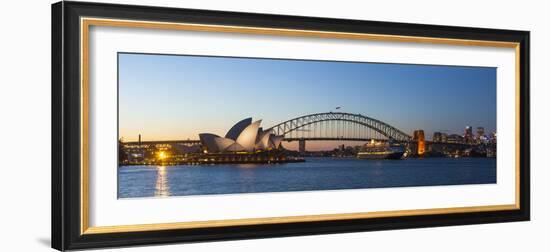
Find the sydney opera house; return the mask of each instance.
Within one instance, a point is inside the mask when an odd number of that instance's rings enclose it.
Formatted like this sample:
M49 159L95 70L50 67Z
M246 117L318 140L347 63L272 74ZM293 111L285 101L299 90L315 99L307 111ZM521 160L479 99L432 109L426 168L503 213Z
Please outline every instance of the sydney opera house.
M215 134L205 133L199 134L200 141L206 153L234 153L241 152L252 153L276 149L280 146L283 136L275 135L271 129L264 130L260 127L261 119L252 123L252 118L247 118L240 121L233 126L223 138Z

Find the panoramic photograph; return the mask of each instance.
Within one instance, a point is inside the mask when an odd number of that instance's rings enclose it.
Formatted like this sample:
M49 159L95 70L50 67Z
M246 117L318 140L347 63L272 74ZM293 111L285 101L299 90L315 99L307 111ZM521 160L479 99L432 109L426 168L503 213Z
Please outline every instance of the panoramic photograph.
M425 186L448 186L496 183L497 166L496 97L496 67L401 64L337 61L130 53L118 53L118 198L161 197L222 194L263 193Z

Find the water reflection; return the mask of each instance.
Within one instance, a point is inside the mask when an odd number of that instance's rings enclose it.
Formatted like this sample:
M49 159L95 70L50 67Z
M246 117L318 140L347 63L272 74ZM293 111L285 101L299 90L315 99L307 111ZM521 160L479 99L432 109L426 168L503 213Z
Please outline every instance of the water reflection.
M255 164L236 164L236 167L244 169L249 169L259 167L259 165Z
M233 164L203 165L153 166L124 166L118 168L119 184L119 197L124 198L158 196L156 197L242 193L303 191L395 187L474 184L483 184L496 183L496 159L480 158L436 158L393 160L370 160L348 159L318 158L308 158L306 163L291 163L276 165L245 164L241 165Z
M170 189L168 183L167 173L166 168L165 166L158 166L157 169L157 174L156 187L155 196L163 197L170 196Z

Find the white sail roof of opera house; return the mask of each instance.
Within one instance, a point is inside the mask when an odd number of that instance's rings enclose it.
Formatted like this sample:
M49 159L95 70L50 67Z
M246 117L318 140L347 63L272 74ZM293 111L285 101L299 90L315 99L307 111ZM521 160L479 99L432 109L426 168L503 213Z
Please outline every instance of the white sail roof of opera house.
M234 141L234 140L226 138L216 137L218 138L214 138L214 141L216 145L216 150L220 151L221 150L225 150L229 148L231 145L232 149L236 149L235 151L245 150L244 149L244 147L243 147Z
M252 123L252 118L247 118L242 120L237 123L229 130L225 136L225 138L234 139L232 140L237 140L238 137L243 130Z
M257 149L265 149L269 147L269 140L271 136L272 130L269 130L263 131L262 128L259 128L257 137L256 146Z
M247 151L252 151L255 149L257 134L258 136L258 131L261 121L262 120L259 120L249 125L242 131L241 132L236 140L237 143L243 147Z
M271 133L271 137L269 139L270 146L274 146L274 148L277 148L281 143L284 138L284 136L279 136L272 134Z
M203 134L199 134L200 141L203 147L205 147L208 151L213 152L219 152L220 150L218 147L218 145L215 140L216 138L220 138L220 137L214 134L206 133L201 133Z
M278 136L274 134L270 128L264 132L260 126L262 120L252 122L252 118L246 118L236 123L227 133L225 137L221 137L217 135L209 133L201 133L199 136L201 143L207 152L213 153L226 152L243 152L241 151L251 152L259 150L266 150L278 148L284 136Z

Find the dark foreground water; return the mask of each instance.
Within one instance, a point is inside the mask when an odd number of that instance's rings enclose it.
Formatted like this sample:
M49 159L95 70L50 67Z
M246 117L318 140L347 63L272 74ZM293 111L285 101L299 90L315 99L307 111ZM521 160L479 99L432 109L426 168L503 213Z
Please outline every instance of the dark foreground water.
M218 194L297 191L396 187L473 184L496 183L496 159L482 158L437 158L394 160L371 160L319 158L309 158L303 163L271 164L184 165L172 166L123 166L118 168L118 198L162 196L172 196Z

